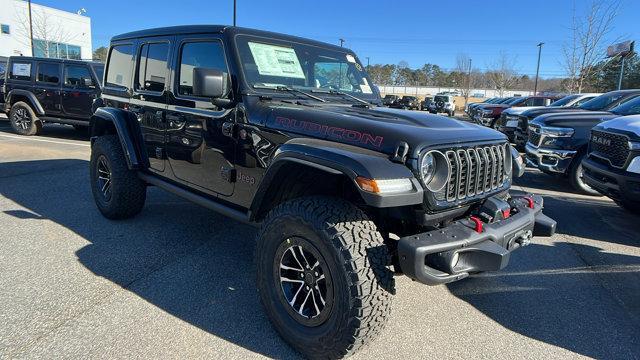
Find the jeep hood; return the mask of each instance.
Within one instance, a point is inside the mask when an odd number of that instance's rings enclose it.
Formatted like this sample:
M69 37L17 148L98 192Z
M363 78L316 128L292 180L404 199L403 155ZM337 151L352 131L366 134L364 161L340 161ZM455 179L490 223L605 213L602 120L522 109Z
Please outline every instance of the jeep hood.
M324 139L357 146L392 155L402 141L410 147L409 157L416 158L421 150L428 147L434 148L465 143L496 141L503 141L507 138L501 133L491 129L441 116L418 112L380 107L364 108L332 104L310 105L301 104L259 103L258 106L264 106L268 114L265 124L269 128L308 137Z

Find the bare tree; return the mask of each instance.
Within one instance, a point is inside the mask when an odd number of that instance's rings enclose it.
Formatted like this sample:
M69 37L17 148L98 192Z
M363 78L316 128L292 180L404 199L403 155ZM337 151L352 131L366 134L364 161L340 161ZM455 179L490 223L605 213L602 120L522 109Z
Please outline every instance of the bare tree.
M589 78L595 69L595 65L601 61L605 57L604 45L604 40L613 28L614 21L618 14L619 4L618 0L608 2L600 0L596 0L592 2L586 15L583 19L577 19L575 7L573 11L572 29L571 27L572 35L570 41L564 45L563 49L564 57L564 61L563 65L567 74L568 78L565 84L569 92L576 92L581 93L585 84L585 80Z
M32 9L32 32L34 41L33 45L34 47L33 52L38 52L45 55L43 57L50 57L54 54L50 53L53 46L58 43L67 43L71 41L75 38L60 22L56 22L48 13L41 9ZM28 15L20 13L16 15L19 25L17 30L20 35L18 38L24 45L31 46L30 39L30 27Z
M501 51L498 57L494 63L488 66L488 70L486 73L487 78L491 84L498 92L499 96L503 96L505 90L513 88L518 82L519 78L515 69L516 59Z
M466 98L468 95L467 86L473 87L473 79L469 77L470 58L467 54L459 53L456 57L456 65L454 69L451 74L456 86L456 90L460 91L461 95Z

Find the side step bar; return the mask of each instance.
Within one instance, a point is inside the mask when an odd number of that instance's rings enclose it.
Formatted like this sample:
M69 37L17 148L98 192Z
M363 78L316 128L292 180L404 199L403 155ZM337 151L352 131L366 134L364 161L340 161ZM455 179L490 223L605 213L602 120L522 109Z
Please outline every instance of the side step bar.
M258 223L249 221L249 218L247 213L237 210L205 197L191 192L154 176L144 173L139 172L138 175L142 180L152 185L154 185L187 200L214 211L231 218L242 223L251 225L258 226Z

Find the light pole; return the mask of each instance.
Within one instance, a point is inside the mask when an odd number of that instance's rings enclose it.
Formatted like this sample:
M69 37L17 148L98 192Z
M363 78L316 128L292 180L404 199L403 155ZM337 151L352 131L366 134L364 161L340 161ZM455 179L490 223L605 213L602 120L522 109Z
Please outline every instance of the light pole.
M370 57L366 57L367 61L367 69L370 65Z
M340 43L340 47L343 47L343 45L345 41L345 40L341 38L339 39Z
M233 26L236 26L236 22L237 6L237 0L234 0L233 5Z
M35 56L34 51L33 38L32 19L31 0L28 0L28 4L29 24L30 40L31 52L31 56Z
M465 98L465 110L466 108L468 103L468 99L470 95L471 78L472 64L472 60L470 57L469 61L468 76L467 82L468 82L467 86L467 90Z
M538 82L541 54L542 47L544 44L545 43L541 42L537 45L539 49L538 56L537 66L536 75L534 87L534 95L538 94L537 93Z

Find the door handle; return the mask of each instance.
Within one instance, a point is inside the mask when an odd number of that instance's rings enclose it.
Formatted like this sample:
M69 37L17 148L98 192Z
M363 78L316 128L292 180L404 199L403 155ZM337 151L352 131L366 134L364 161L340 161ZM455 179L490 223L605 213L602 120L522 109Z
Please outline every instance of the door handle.
M222 125L222 134L225 136L231 137L234 135L235 123L229 122L224 122Z

